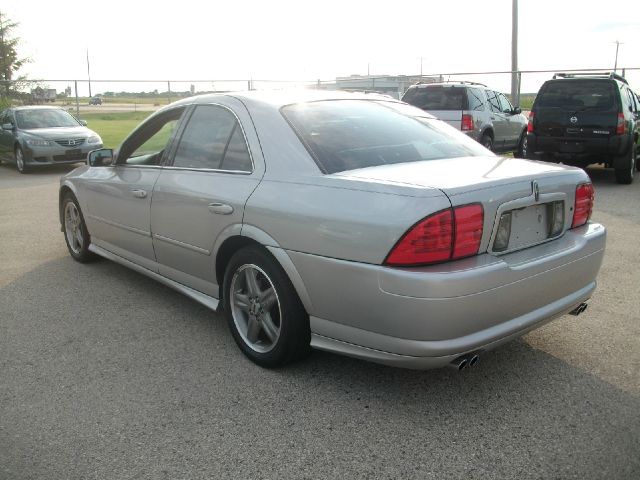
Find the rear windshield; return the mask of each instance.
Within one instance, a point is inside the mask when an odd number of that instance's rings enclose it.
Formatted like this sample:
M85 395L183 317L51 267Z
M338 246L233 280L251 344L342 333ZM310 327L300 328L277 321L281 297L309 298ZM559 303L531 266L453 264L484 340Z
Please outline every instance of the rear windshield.
M545 84L538 95L536 102L537 107L553 107L562 108L579 111L583 110L606 111L611 110L617 107L614 94L615 92L611 81L585 80L559 80Z
M403 101L415 106L424 110L467 110L467 101L466 88L434 86L432 87L412 88L407 91L402 99Z
M475 141L439 120L428 117L420 110L400 103L360 100L331 100L289 105L282 108L283 114L324 173L331 173L382 165L468 156L490 155L490 153Z

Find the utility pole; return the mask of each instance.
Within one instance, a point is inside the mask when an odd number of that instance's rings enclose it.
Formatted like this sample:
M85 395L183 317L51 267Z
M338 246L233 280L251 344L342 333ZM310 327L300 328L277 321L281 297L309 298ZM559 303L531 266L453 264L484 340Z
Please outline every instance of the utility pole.
M514 105L515 106L519 106L520 101L518 75L518 4L518 0L512 0L512 43L511 90L511 99Z
M89 55L88 47L86 51L87 66L88 80L89 98L93 97L92 96L91 89L90 68Z
M617 73L617 69L618 57L619 46L624 43L622 43L617 40L615 41L616 47L615 61L614 68L614 73Z
M422 79L423 73L423 57L420 57L420 76Z

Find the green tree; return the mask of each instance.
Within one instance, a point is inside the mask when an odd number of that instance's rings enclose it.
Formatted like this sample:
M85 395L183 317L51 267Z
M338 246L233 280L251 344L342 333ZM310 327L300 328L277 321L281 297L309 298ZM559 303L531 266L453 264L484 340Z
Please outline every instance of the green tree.
M17 91L19 82L24 81L23 77L16 77L17 72L24 64L29 62L29 58L19 58L17 49L20 41L19 37L14 36L14 30L19 24L10 20L8 17L0 12L0 87L3 97L11 97L13 93Z

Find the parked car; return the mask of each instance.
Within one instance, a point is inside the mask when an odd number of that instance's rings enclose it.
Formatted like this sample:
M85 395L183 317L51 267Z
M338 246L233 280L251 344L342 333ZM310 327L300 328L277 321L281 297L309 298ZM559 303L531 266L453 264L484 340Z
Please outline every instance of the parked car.
M625 184L633 182L634 170L640 167L638 160L640 128L640 105L637 97L623 77L615 74L600 74L576 73L572 74L558 74L543 84L533 104L528 126L528 149L530 158L539 158L583 167L595 163L614 168L617 183Z
M102 105L102 98L99 96L94 96L89 99L89 105Z
M417 84L410 87L402 97L403 101L428 112L471 137L490 150L497 152L514 152L516 157L523 157L526 149L526 134L527 120L518 106L514 108L504 94L493 90L480 83L459 81L443 83Z
M594 290L605 247L605 227L590 221L594 190L585 172L577 168L496 156L465 135L421 110L384 96L310 91L306 92L250 92L190 97L158 110L133 131L116 152L104 148L90 153L87 164L62 177L59 195L60 220L70 255L81 263L100 255L141 272L224 314L236 343L251 360L263 366L277 366L301 357L312 347L387 364L416 368L475 364L479 354L568 312L579 313Z
M30 169L49 165L75 163L86 160L87 155L92 149L102 148L102 141L99 135L86 127L86 122L80 121L63 109L49 106L11 107L0 113L0 158L14 163L20 173L27 173Z

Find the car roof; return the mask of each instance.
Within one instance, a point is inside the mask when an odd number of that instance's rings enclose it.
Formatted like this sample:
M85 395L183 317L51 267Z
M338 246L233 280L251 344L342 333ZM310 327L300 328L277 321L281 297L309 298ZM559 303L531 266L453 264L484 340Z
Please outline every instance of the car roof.
M305 89L292 89L287 90L242 91L238 92L228 92L217 94L205 94L187 98L171 104L173 106L183 104L204 104L214 102L226 97L232 97L237 99L249 106L249 105L279 109L284 106L293 104L320 101L343 100L373 100L400 103L400 101L388 96L376 93L333 91Z
M468 87L484 89L489 89L489 87L483 84L477 82L463 81L454 81L452 82L444 82L424 83L420 83L412 85L408 88L426 88L435 86L440 87L446 87L444 86L453 87Z

